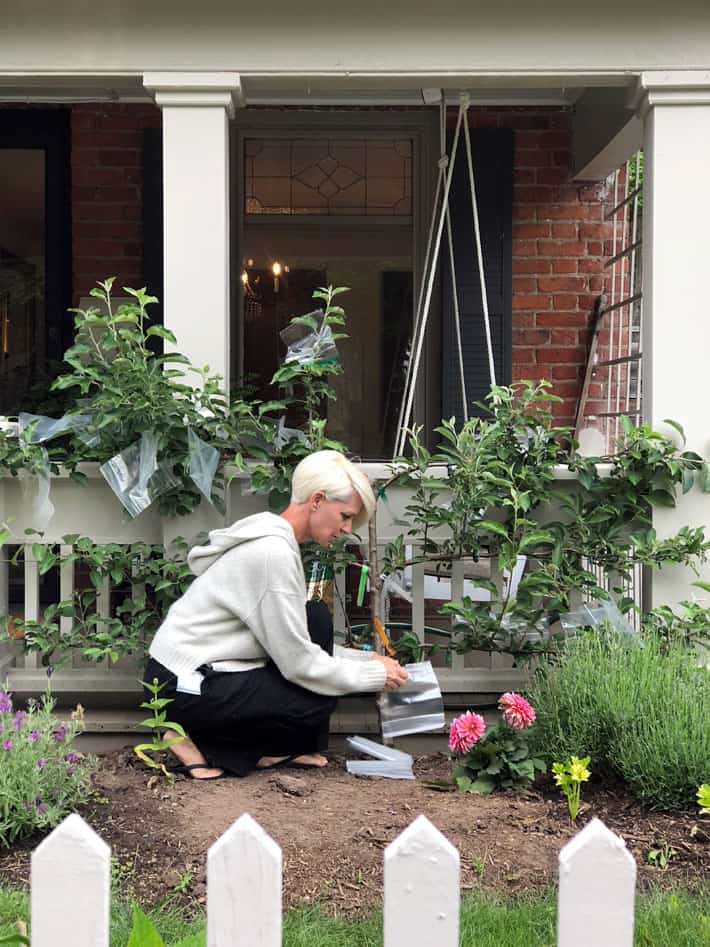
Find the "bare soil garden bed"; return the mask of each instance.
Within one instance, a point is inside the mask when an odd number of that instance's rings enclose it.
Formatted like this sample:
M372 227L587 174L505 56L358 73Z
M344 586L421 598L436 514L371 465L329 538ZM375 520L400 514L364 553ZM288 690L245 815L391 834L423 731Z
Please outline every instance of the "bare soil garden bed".
M418 758L415 763L416 782L354 777L346 773L343 758L334 756L326 770L278 770L203 783L178 776L172 785L153 778L128 749L100 758L96 798L82 814L113 848L115 874L125 893L148 905L171 895L202 901L205 896L205 857L207 849L242 813L249 812L282 847L284 858L284 896L287 904L320 902L328 912L360 912L381 901L383 850L420 812L424 814L460 849L463 889L481 888L511 894L555 884L557 852L577 830L569 822L565 803L550 784L543 782L529 797L496 793L488 797L435 790L425 783L448 778L450 763L441 753ZM710 821L689 814L648 812L618 788L590 785L577 827L596 815L623 838L638 863L640 884L704 886L710 874ZM0 885L25 885L29 876L29 857L39 837L0 853ZM651 849L674 850L665 869L647 863Z

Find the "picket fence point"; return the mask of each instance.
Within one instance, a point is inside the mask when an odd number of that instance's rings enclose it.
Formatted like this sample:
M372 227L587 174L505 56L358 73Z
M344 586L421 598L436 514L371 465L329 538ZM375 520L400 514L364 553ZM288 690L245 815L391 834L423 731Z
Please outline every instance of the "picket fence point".
M419 815L384 851L384 947L458 947L460 902L459 879L460 858L457 850L424 815Z
M37 846L31 857L31 927L33 947L56 947L59 943L75 947L102 947L109 942L110 884L110 848L92 828L77 814L73 812Z
M70 944L74 947L109 947L110 848L77 813L67 817L34 851L31 862L32 946L41 947ZM244 814L211 846L207 854L207 947L282 947L282 853L279 846L250 815ZM459 947L460 853L422 814L387 847L384 854L384 947ZM595 818L560 851L558 947L633 947L636 865L624 842Z
M613 833L599 819L595 818L562 848L559 855L558 932L558 947L597 947L602 944L611 947L632 947L634 926L634 895L636 875L636 864L621 838Z
M207 947L282 947L282 852L278 845L249 814L244 814L208 849L207 857Z

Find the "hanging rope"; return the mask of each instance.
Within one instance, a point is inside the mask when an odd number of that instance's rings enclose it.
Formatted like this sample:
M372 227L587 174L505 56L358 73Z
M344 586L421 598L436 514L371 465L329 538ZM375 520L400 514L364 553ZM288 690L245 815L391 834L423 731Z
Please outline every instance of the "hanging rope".
M468 116L464 126L464 131L472 206L478 268L481 286L481 291L489 366L489 370L491 385L496 386L496 378L489 315L487 290L482 249L473 165Z
M410 358L411 370L408 374L409 383L405 388L405 407L401 417L397 442L395 446L395 455L403 453L406 441L406 432L410 425L415 385L418 374L433 288L436 277L436 272L451 183L462 122L469 105L468 97L462 98L458 114L451 155L449 160L434 244L428 273L424 273L426 288L416 334L413 338L413 358Z
M468 401L465 378L460 314L458 302L458 289L456 276L450 208L447 202L446 213L446 218L452 290L454 310L454 323L456 335L458 360L463 409L464 424L468 421ZM445 96L442 92L442 97L440 113L440 145L442 154L446 152L446 146L445 136L446 132L446 115ZM468 128L468 112L464 120L464 129Z
M401 432L409 426L409 420L405 424L404 417L408 393L412 376L413 350L419 335L419 330L424 294L420 292L417 303L413 324L411 348L407 362L405 381L402 400L400 406L396 433L395 456L403 451L399 447ZM424 259L422 275L422 286L429 271L431 253L439 203L439 199L446 176L449 160L444 148L438 162L439 170L433 204L433 212L431 217Z
M395 456L403 454L413 409L413 403L441 245L444 224L446 222L451 276L458 363L463 406L464 423L469 419L460 315L449 202L449 196L462 124L464 131L477 263L479 274L490 380L492 386L496 386L496 378L484 264L468 116L470 97L462 92L460 102L450 158L445 154L446 114L445 98L443 91L440 106L440 136L441 154L432 214L424 260L422 279L423 291L419 294L414 319L410 356L407 365L402 403L400 407L395 444Z

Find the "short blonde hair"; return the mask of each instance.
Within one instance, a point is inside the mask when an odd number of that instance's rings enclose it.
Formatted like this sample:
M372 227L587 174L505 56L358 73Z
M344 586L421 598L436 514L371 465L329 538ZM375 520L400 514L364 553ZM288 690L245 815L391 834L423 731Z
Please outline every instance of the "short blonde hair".
M334 450L322 450L311 454L302 459L293 471L291 501L297 504L306 503L315 492L322 491L327 500L348 501L353 494L357 494L362 502L362 509L353 522L354 529L358 530L365 526L370 519L375 509L376 499L369 481L365 474L342 454Z

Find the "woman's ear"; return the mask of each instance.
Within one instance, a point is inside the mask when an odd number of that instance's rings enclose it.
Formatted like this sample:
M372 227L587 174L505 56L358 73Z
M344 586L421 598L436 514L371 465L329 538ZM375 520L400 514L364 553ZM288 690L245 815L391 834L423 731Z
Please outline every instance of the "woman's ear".
M325 498L325 494L321 491L316 491L311 497L311 509L314 513L317 510L321 503Z

